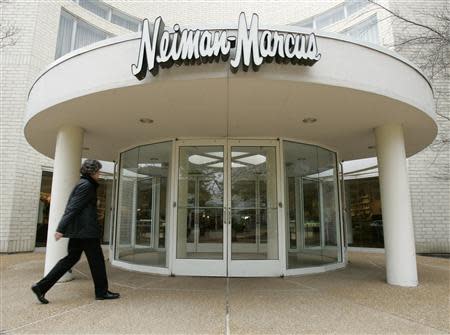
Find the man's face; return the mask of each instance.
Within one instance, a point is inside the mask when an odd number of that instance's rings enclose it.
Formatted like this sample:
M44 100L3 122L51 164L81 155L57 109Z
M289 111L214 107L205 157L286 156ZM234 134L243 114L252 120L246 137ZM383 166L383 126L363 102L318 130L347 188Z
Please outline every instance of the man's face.
M96 181L98 181L100 177L100 171L98 171L90 176Z

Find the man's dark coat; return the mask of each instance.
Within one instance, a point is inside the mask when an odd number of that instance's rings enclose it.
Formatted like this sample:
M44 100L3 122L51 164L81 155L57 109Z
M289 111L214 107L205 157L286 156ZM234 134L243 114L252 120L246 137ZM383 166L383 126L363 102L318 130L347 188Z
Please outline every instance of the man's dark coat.
M100 238L101 230L97 220L97 195L96 193L98 184L94 179L89 176L82 176L80 180L71 193L63 216L58 226L56 231L62 233L67 238L78 238L82 239L89 238Z

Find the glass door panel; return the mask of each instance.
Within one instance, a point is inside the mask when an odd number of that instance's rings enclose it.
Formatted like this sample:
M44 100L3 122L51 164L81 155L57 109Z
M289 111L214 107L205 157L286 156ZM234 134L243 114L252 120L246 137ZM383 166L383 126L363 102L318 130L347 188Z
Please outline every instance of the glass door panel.
M166 234L165 234L167 199L170 192L167 188L167 180L170 170L172 146L172 142L163 142L138 147L122 153L119 173L118 204L117 223L115 244L117 249L115 256L117 260L141 265L161 267L167 267L166 250Z
M154 228L152 223L153 219L153 214L154 209L153 202L152 177L148 177L144 178L138 178L137 183L137 199L136 220L137 218L136 227L136 235L135 237L136 245L151 247L153 247L152 235Z
M232 146L231 151L231 186L230 190L231 208L231 260L267 260L278 259L278 218L277 195L276 147L256 147Z
M222 146L200 146L196 147L179 147L178 193L177 228L177 259L224 259L223 246L224 180L224 152Z
M277 142L266 140L267 146L247 146L235 145L236 141L229 140L227 145L222 140L198 142L185 140L178 143L178 186L176 208L177 221L175 258L173 268L175 274L190 275L242 276L279 276L282 272L279 254L278 229L279 218L277 178ZM217 145L207 145L212 142Z
M306 248L311 247L320 247L321 243L321 229L319 195L319 184L317 180L308 178L302 178L303 194L303 212L304 216L303 220L304 224L304 244Z
M328 150L312 145L285 141L283 145L284 149L285 186L287 199L286 220L286 227L288 234L286 250L287 254L287 269L296 269L319 266L327 264L340 262L340 221L336 161L336 154Z

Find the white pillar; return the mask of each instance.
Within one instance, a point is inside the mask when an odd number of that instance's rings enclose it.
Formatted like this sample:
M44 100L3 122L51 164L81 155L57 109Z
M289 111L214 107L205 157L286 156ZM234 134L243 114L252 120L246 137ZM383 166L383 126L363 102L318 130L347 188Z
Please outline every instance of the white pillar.
M398 124L386 124L375 129L376 145L377 150L379 174L382 208L387 280L388 284L403 286L418 286L416 259L414 233L407 171L404 138L402 126Z
M63 214L70 194L80 177L81 154L83 141L83 131L80 127L74 126L64 126L59 129L57 136L55 152L51 196L47 241L45 264L45 276L59 260L67 255L67 251L68 239L63 238L56 242L54 236L56 229ZM68 273L59 280L66 281L72 279Z

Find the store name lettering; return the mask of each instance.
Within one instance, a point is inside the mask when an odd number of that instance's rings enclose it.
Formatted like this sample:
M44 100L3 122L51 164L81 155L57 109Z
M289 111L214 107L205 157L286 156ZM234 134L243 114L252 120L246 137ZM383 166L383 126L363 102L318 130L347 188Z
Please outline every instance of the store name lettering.
M259 18L257 14L253 14L249 27L245 14L241 12L237 31L215 30L195 30L187 29L181 30L179 24L174 24L172 33L166 30L161 17L157 18L152 27L147 19L144 18L137 64L132 64L132 74L140 80L144 79L148 70L154 77L159 73L159 67L168 68L175 64L180 65L190 65L223 61L227 61L231 57L230 66L233 73L237 72L241 66L245 72L251 67L254 71L258 70L261 64L265 62L270 63L274 60L278 63L290 63L311 66L320 59L321 55L318 51L316 37L313 33L309 34L293 33L264 30L259 30Z

